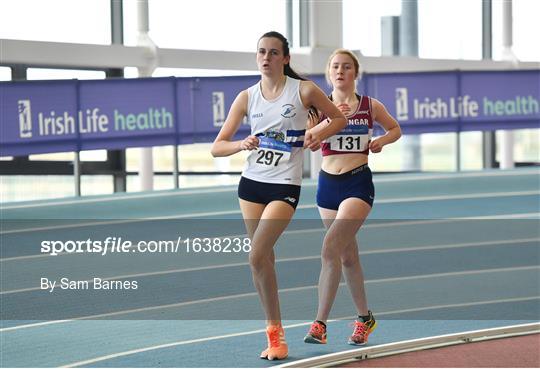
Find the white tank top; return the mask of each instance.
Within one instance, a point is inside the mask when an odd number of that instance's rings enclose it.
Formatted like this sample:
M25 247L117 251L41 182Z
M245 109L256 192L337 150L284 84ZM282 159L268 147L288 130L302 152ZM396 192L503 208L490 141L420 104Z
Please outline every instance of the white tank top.
M261 95L260 82L248 89L248 103L247 116L251 129L251 134L259 137L260 143L259 148L252 151L247 160L242 176L257 181L270 183L300 185L302 180L303 164L303 146L305 130L308 117L308 111L302 104L299 88L300 80L287 77L285 85L280 96L272 101L267 100Z

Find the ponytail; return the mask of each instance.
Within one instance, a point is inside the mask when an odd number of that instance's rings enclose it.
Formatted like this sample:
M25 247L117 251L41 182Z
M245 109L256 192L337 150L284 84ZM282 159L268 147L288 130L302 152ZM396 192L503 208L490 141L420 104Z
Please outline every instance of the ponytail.
M289 77L294 78L292 79L302 80L306 81L307 79L301 76L293 70L290 66L290 64L286 64L284 67L284 74Z

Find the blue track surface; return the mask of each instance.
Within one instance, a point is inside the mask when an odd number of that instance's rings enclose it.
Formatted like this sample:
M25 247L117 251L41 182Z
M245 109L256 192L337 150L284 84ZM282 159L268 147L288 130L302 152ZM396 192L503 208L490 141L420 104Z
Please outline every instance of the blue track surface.
M174 253L110 253L106 255L79 253L50 256L40 252L41 240L102 239L112 236L133 240L175 240L179 237L242 236L244 232L234 186L216 189L188 190L10 204L2 207L1 284L2 312L2 367L98 366L111 367L266 367L276 363L257 359L265 344L263 316L244 252L220 253L187 253L184 247ZM407 174L375 176L377 197L370 219L358 235L370 307L379 319L379 327L370 338L370 345L469 330L540 321L540 195L539 170L523 170L449 174ZM314 203L315 185L306 181L295 218L275 248L282 310L292 360L349 349L345 342L350 330L348 319L329 323L329 345L306 345L301 341L316 311L320 248L324 232ZM52 279L90 280L94 277L138 281L138 289L128 291L80 290L40 290L40 279L44 277ZM341 284L331 318L349 318L355 313L347 288Z

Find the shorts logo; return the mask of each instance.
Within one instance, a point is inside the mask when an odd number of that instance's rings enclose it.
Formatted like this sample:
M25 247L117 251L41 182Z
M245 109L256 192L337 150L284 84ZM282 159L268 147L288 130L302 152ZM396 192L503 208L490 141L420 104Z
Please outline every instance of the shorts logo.
M297 115L296 114L295 109L296 109L294 105L290 104L286 104L282 105L282 111L281 116L285 117L286 118L292 118Z
M296 203L296 199L291 197L286 197L283 199L292 203Z
M351 175L354 175L364 170L365 169L367 168L364 166L360 166L362 167L357 168L352 171L351 170Z

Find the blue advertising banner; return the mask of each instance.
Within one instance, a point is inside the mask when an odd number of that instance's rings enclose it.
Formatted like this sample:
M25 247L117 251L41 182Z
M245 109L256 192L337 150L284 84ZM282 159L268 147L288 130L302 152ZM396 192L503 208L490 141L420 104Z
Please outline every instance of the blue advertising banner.
M505 129L528 128L540 128L540 71L468 72L408 73L371 75L367 76L367 93L383 102L389 111L400 123L405 134L415 133Z
M183 144L213 141L226 118L229 109L239 92L258 82L259 76L231 77L118 79L86 81L33 81L0 83L0 156L14 156L53 152ZM405 133L449 132L540 127L540 70L527 71L398 73L394 74L365 74L358 84L358 93L372 96L380 100L400 123ZM330 88L321 74L310 77L327 93ZM250 127L243 122L236 137L244 137L250 133Z
M240 76L236 77L217 77L183 78L177 86L177 96L189 96L189 99L179 98L179 115L180 127L179 132L181 143L204 142L212 142L221 128L227 116L228 111L237 95L242 91L255 84L260 80L260 76ZM250 134L250 126L244 121L237 133L236 138L242 138Z
M67 81L13 82L2 84L2 97L0 105L2 112L0 156L98 149L116 149L135 146L173 145L177 142L176 106L174 97L175 79L170 78L160 79L119 79L88 81Z
M13 155L14 156L38 153L69 151L76 151L78 147L77 133L74 122L77 110L77 83L73 81L40 81L38 82L9 82L0 84L0 105L1 116L0 131L0 152L1 156Z
M132 146L176 145L177 128L174 93L175 89L175 78L161 78L159 79L122 79L91 81L79 81L79 128L81 149L100 149L104 148L115 149Z

